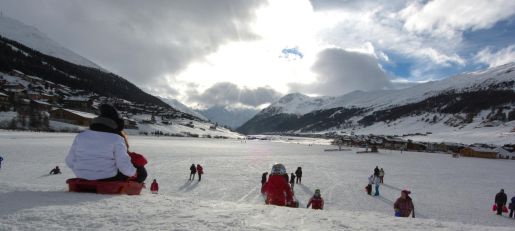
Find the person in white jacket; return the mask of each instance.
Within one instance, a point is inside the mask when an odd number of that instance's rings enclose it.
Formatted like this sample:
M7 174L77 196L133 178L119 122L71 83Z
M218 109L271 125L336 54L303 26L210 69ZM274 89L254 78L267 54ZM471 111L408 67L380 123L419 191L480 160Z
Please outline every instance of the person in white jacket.
M83 131L76 136L72 146L66 159L66 164L74 173L79 178L90 180L95 180L114 181L123 180L136 175L136 169L131 162L124 139L121 135L123 128L123 121L116 110L110 105L104 104L100 106L100 116L93 119L90 126L90 130Z

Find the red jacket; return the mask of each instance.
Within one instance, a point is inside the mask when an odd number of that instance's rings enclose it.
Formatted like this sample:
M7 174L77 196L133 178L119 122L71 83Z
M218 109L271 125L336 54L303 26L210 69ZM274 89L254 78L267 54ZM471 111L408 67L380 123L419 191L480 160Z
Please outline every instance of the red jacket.
M147 163L147 162L146 158L142 155L134 152L129 152L128 155L130 156L132 164L136 167L144 167Z
M411 198L409 196L405 199L402 199L400 196L394 204L394 209L400 211L400 216L403 217L409 217L410 213L412 216L413 217L415 217L414 206Z
M197 173L199 174L203 174L203 167L199 165L197 165Z
M284 206L289 202L293 202L293 195L290 186L285 179L284 176L278 175L271 175L268 180L263 187L263 191L267 196L265 203L267 204L271 204L275 205Z
M322 210L324 205L324 201L323 198L319 197L312 196L314 197L311 197L307 205L308 209L311 204L312 209L320 209Z
M153 182L151 185L150 190L152 191L156 191L156 193L159 189L158 183L157 182Z

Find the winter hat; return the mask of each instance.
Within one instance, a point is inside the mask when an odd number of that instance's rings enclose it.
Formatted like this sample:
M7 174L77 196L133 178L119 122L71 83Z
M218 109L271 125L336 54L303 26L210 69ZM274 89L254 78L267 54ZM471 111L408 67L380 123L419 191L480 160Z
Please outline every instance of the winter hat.
M405 195L409 195L411 192L409 190L405 189L400 192L407 194Z
M99 106L100 116L94 119L93 118L92 124L100 124L108 127L111 129L118 131L122 131L124 128L124 121L114 107L108 104L103 104Z

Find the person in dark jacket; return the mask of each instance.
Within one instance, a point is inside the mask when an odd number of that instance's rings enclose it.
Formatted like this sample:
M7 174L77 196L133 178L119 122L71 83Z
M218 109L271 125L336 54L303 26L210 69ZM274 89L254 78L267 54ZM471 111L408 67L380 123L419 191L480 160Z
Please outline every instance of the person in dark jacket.
M268 172L264 172L262 175L261 183L262 185L261 189L261 193L264 194L264 186L268 179Z
M374 170L374 176L379 177L380 173L380 171L377 165Z
M502 215L503 207L506 205L507 201L507 196L504 192L504 189L501 189L499 193L496 194L495 199L495 203L497 206L497 215Z
M511 203L509 205L510 212L509 215L510 218L513 218L514 213L515 209L515 196L511 198Z
M267 181L268 172L264 172L262 175L261 183L262 185L263 186Z
M189 180L191 181L194 180L197 170L195 164L192 164L190 167L190 176Z
M1 166L3 159L4 158L0 156L0 168L1 170Z
M295 179L296 177L294 173L291 173L290 180L289 182L291 186L292 191L293 191L295 182Z
M401 197L398 198L394 204L395 216L400 217L410 217L410 213L414 219L415 217L415 211L413 203L411 197L408 196L411 192L407 190L403 190L402 192L401 190Z
M61 174L61 170L60 170L59 166L57 166L51 170L49 174L52 175Z
M296 176L296 182L297 184L301 184L302 174L302 168L300 167L299 166L295 172Z

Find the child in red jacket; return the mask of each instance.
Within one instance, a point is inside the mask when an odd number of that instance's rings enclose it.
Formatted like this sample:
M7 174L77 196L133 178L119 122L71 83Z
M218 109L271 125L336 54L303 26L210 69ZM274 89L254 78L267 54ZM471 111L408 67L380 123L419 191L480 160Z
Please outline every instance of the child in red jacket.
M265 203L274 205L283 206L292 206L293 202L293 194L289 184L288 183L283 175L287 174L284 165L280 164L275 164L272 168L272 170L268 180L263 187L263 191L266 195Z
M196 168L198 176L198 181L201 181L201 176L202 176L204 172L203 171L203 167L199 164L197 164Z
M159 189L159 186L156 180L157 179L153 179L153 183L152 181L150 189L152 193L153 194L157 194Z
M311 204L312 209L318 209L323 210L324 202L323 198L321 197L320 190L316 188L314 196L310 199L307 205L307 208L311 207L310 206Z

